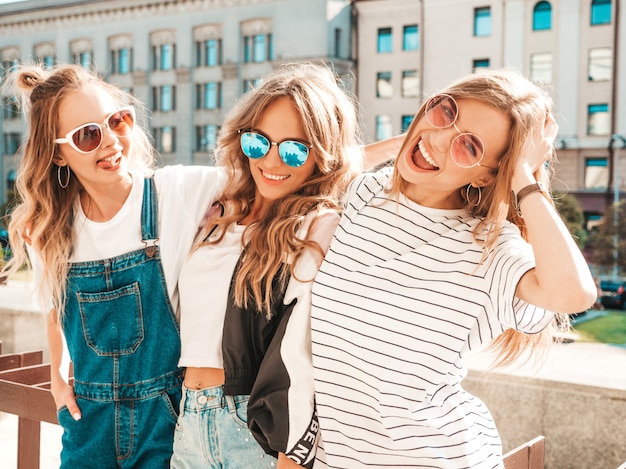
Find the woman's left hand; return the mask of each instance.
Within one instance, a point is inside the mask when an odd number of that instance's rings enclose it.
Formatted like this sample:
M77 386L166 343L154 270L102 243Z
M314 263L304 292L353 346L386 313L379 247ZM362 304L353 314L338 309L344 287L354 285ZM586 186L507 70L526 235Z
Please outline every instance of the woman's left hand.
M541 166L554 157L555 153L553 145L559 128L553 116L549 113L543 123L538 123L531 134L531 138L527 140L522 150L520 157L518 171L516 171L516 177L519 172L523 173L526 179L530 178L534 179L534 174ZM517 188L513 187L514 191Z

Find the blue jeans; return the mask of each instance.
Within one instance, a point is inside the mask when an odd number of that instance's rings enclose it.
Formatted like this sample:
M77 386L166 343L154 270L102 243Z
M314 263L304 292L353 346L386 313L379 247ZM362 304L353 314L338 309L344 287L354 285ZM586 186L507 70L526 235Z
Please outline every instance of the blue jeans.
M171 462L171 468L178 469L216 468L223 469L256 469L276 467L277 460L263 451L247 428L247 414L248 396L223 396L221 385L195 391L188 389L183 385L183 393L178 421L176 427L174 441L174 452Z

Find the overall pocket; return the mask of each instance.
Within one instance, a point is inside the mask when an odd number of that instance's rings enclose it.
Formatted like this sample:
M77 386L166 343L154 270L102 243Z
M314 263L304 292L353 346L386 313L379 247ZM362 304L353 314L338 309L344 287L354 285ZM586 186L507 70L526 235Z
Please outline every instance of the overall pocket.
M77 296L86 343L97 354L101 356L124 355L132 354L144 339L143 315L139 283L136 282L111 291L94 293L77 292Z

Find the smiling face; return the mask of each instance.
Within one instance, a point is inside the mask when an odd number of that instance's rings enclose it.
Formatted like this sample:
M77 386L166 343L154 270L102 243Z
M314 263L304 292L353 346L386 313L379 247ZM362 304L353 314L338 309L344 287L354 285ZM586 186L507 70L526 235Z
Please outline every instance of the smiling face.
M99 147L88 153L77 152L69 143L57 143L58 151L54 162L61 166L68 165L84 187L89 193L91 188L99 188L100 186L128 182L127 157L131 141L130 136L119 137L105 125L103 129L102 143ZM63 138L70 131L86 123L101 123L112 113L118 110L118 106L110 95L100 87L93 85L88 85L82 89L67 95L59 107L58 138Z
M264 207L269 203L280 199L298 190L312 175L316 167L314 150L310 150L307 160L302 166L292 167L283 162L279 154L277 146L272 144L267 154L259 159L248 158L251 173L256 185L256 192L253 210L262 212ZM259 131L273 142L280 142L284 140L308 141L300 116L294 104L288 98L279 98L271 103L265 110L258 122L254 125L254 129Z
M451 155L451 147L459 132L473 134L482 140L484 147L484 156L480 164L496 168L498 164L498 158L505 150L510 126L506 116L503 112L479 101L471 99L458 100L458 117L454 126L442 129L436 128L423 115L406 139L405 153L398 156L397 171L405 182L404 195L420 204L436 208L459 208L463 206L459 190L470 184L484 186L492 182L494 175L492 170L484 166L465 168L456 164Z

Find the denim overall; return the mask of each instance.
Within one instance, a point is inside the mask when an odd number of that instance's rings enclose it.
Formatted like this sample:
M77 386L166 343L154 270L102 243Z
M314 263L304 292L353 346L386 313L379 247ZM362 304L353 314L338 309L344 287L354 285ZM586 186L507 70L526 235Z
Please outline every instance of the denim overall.
M74 368L74 390L83 418L75 422L65 407L59 411L59 422L63 427L61 468L168 468L172 452L173 438L181 394L182 370L177 367L180 351L179 329L167 291L158 248L157 201L153 178L144 181L141 226L145 248L108 259L70 264L63 329Z

